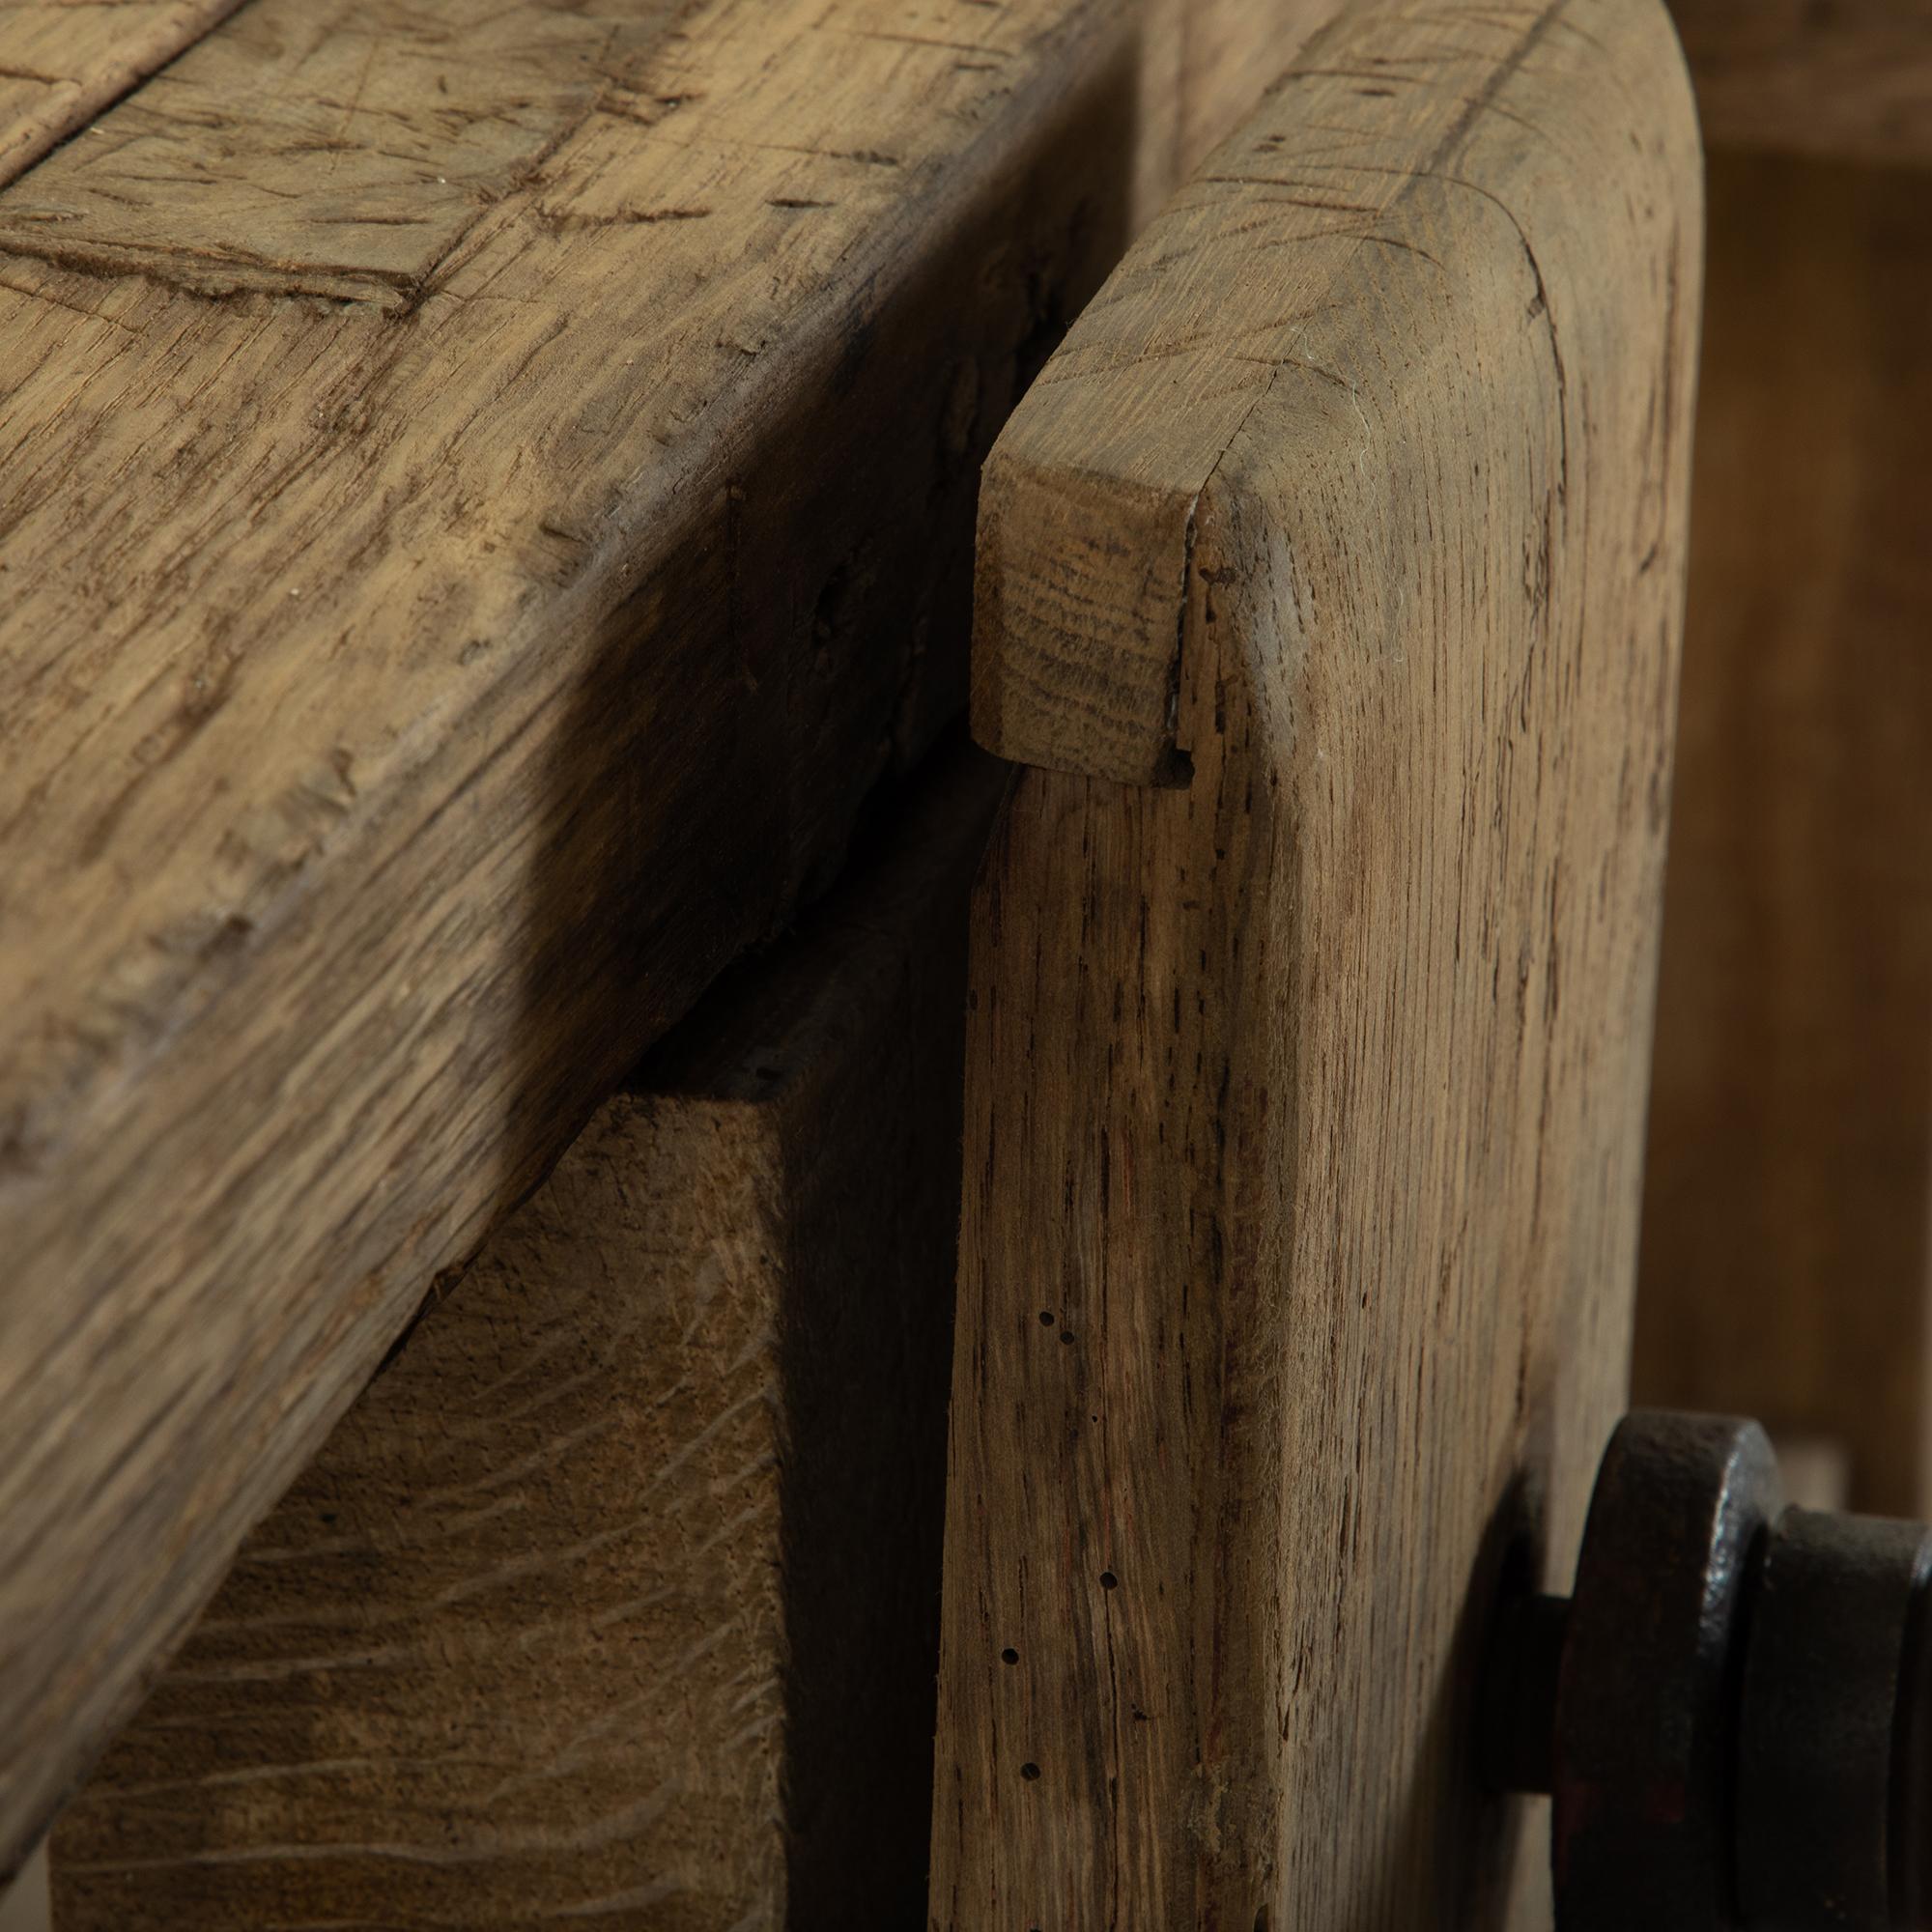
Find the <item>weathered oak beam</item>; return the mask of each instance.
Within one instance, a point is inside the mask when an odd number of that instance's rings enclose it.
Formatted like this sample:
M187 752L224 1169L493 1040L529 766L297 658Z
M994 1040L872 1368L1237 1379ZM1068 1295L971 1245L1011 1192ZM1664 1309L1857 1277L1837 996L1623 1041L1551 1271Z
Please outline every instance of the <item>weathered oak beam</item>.
M836 873L864 802L901 774L963 702L971 518L979 462L1007 410L1124 242L1148 61L1178 3L790 0L502 6L499 0L258 0L0 194L0 323L9 346L0 439L0 1866L8 1868L424 1295L535 1182L620 1075L739 951L773 934ZM1282 62L1257 47L1187 82L1190 129L1243 107ZM1276 0L1283 59L1307 10Z
M997 443L982 489L975 728L1028 761L976 903L930 1920L935 1927L1350 1927L1538 1920L1537 1840L1475 1803L1468 1704L1485 1612L1505 1561L1562 1560L1577 1531L1601 1438L1624 1400L1681 611L1701 238L1700 164L1688 79L1661 5L1557 0L1525 14L1380 6L1345 16L1153 223L1077 324Z
M56 1932L254 1932L265 1923L511 1927L589 1919L611 1928L912 1924L923 1911L947 1387L955 1252L967 895L1004 776L977 753L930 777L880 860L833 895L801 933L716 987L423 1318L244 1548L213 1604L53 1833Z
M1135 81L1132 19L1111 4L953 8L925 33L881 0L637 11L472 8L354 10L371 91L344 96L332 16L301 0L264 0L0 196L10 390L1 412L0 841L0 1870L45 1822L148 1668L374 1366L437 1272L465 1261L645 1047L745 945L771 935L835 872L865 797L916 755L962 699L971 512L979 456L1017 392L1121 244Z

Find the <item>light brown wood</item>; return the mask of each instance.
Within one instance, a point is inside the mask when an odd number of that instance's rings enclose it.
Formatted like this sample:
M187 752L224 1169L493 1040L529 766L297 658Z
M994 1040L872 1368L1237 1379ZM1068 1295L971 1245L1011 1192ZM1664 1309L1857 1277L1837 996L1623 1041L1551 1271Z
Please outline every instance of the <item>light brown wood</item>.
M1561 0L1522 14L1377 6L1346 16L1150 230L1080 320L997 444L982 490L977 724L1030 761L976 897L959 1325L955 1347L930 1920L938 1928L1408 1926L1538 1921L1540 1833L1473 1798L1468 1702L1482 1622L1507 1549L1565 1566L1604 1436L1624 1397L1684 559L1702 198L1690 87L1661 6Z
M1932 0L1671 0L1693 74L1706 140L1710 147L1784 151L1833 158L1922 167L1932 165Z
M971 510L980 460L1001 419L1122 243L1152 26L1123 0L702 0L691 5L260 0L0 196L0 327L9 342L0 463L0 1871L6 1868L422 1296L534 1182L627 1065L742 948L768 936L837 872L854 820L962 704ZM1187 127L1220 126L1281 65L1251 39L1249 63L1208 62L1189 83ZM1264 17L1293 45L1306 0L1274 0Z
M1157 213L1170 192L1255 106L1265 89L1311 36L1353 0L1153 0L1142 14L1133 229L1137 232Z
M1932 419L1924 318L1932 309L1932 186L1922 176L1721 154L1712 158L1710 302L1684 686L1684 724L1664 927L1634 1379L1641 1400L1755 1413L1784 1433L1831 1435L1849 1452L1855 1507L1916 1516L1932 1500L1932 552L1925 540L1925 459Z
M490 205L520 184L565 134L621 104L611 95L663 55L679 10L674 0L600 0L580 9L465 0L435 9L406 8L391 0L336 0L324 4L256 6L121 104L93 139L50 159L0 201L0 246L29 259L135 275L219 298L255 290L406 308Z
M768 0L554 10L261 1L0 195L8 389L0 419L0 1871L49 1815L91 1751L421 1299L542 1173L621 1074L734 953L774 932L836 872L865 798L908 764L961 703L977 462L1014 396L1119 248L1129 175L1135 20L1116 4ZM332 27L347 20L368 82L349 96ZM507 62L530 103L499 128Z
M876 865L834 895L803 933L716 989L422 1319L243 1552L207 1615L54 1833L58 1932L258 1932L263 1925L706 1928L916 1924L923 1906L948 1363L955 1243L967 894L1004 776L977 753L936 774Z
M60 141L81 129L90 119L166 64L236 10L242 0L4 0L0 5L0 185L12 181Z

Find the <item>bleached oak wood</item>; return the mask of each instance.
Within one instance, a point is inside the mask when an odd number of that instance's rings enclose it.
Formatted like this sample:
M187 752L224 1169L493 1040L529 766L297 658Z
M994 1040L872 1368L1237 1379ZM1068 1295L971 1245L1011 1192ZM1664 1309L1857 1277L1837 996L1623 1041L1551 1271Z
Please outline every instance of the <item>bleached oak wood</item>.
M947 1381L959 1187L958 1147L968 888L1005 776L976 753L927 778L891 847L782 946L716 988L423 1318L245 1548L209 1611L52 1837L57 1932L258 1932L263 1925L700 1928L915 1924L923 1911Z
M1782 151L1842 160L1921 167L1932 165L1932 0L1671 0L1693 74L1706 140L1711 147Z
M1634 1381L1641 1401L1758 1414L1781 1432L1830 1435L1847 1451L1856 1508L1911 1517L1932 1505L1932 553L1925 541L1925 456L1932 443L1932 381L1923 322L1932 301L1932 183L1918 174L1830 166L1795 156L1715 154L1711 162L1710 303L1684 682L1684 725L1663 934Z
M1702 216L1689 81L1661 5L1560 0L1530 11L1374 7L1345 15L1151 228L1077 324L997 443L981 491L976 725L1029 762L977 895L930 1914L935 1928L1367 1927L1534 1922L1548 1910L1539 1833L1474 1800L1468 1701L1481 1626L1507 1549L1563 1566L1625 1378L1681 606Z
M237 9L239 0L5 0L0 6L0 185L14 179L56 144L173 58Z

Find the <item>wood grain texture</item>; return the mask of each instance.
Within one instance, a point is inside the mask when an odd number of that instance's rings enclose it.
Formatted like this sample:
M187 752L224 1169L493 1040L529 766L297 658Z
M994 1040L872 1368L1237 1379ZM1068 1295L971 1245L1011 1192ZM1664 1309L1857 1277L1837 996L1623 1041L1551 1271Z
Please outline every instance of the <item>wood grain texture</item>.
M1318 29L1334 17L1350 0L1152 0L1143 8L1133 229L1137 234L1157 213L1174 187L1255 108L1264 93Z
M0 317L14 349L0 410L0 1229L14 1265L0 1301L0 1733L26 1741L0 1772L0 1870L345 1401L423 1292L535 1179L618 1073L740 948L772 932L836 872L854 817L963 703L971 513L980 461L1005 413L1122 244L1159 31L1122 0L601 0L580 7L262 0L0 200ZM1199 14L1182 77L1190 142L1231 125L1307 30L1308 0ZM46 1749L52 1712L79 1742Z
M242 0L0 0L0 186L13 180L51 149L236 11Z
M1030 759L976 897L959 1325L955 1344L930 1920L937 1927L1372 1927L1537 1922L1549 1910L1539 1832L1474 1801L1468 1703L1480 1629L1506 1552L1568 1563L1603 1436L1624 1401L1684 560L1702 198L1689 83L1661 6L1561 0L1527 13L1375 6L1340 21L1140 240L1002 434L983 489L976 698L980 725Z
M1924 462L1932 412L1923 321L1932 303L1932 198L1922 178L1768 156L1713 156L1709 326L1698 450L1681 754L1662 952L1634 1378L1641 1400L1758 1414L1783 1433L1831 1435L1848 1450L1856 1508L1915 1516L1932 1493L1932 554L1925 542Z
M614 78L649 60L678 17L676 0L597 0L578 8L460 0L429 10L388 0L255 6L124 102L93 140L50 159L0 202L0 249L103 273L144 274L217 298L252 289L405 307L487 209L530 172L554 144L592 114Z
M1693 74L1706 140L1710 148L1771 150L1883 164L1932 166L1932 0L1671 0Z
M801 934L716 988L423 1319L244 1549L213 1605L53 1835L57 1932L395 1926L702 1928L917 1924L924 1900L947 1378L959 1186L958 1146L968 889L1005 777L976 753L933 776L876 864L836 893Z
M973 499L980 458L1008 409L1120 246L1129 174L1136 20L1110 0L1036 0L993 11L959 0L742 0L555 12L545 49L521 40L535 14L452 1L432 59L418 10L261 0L148 91L0 193L0 323L9 346L0 437L0 1871L47 1819L89 1754L443 1269L466 1261L646 1047L743 947L773 934L836 873L866 798L905 769L963 701ZM349 148L324 142L292 91L310 72L337 102L344 75L325 28L381 14L392 41L362 40L377 116L341 100ZM264 156L288 132L317 189L257 246L246 221L222 230L214 181L241 206L284 178ZM400 177L385 129L411 159L432 244L333 220L358 178L389 208ZM250 48L273 105L234 124L191 105ZM493 132L507 48L526 48L533 118ZM402 126L384 75L394 60L448 107ZM452 245L444 187L469 189Z

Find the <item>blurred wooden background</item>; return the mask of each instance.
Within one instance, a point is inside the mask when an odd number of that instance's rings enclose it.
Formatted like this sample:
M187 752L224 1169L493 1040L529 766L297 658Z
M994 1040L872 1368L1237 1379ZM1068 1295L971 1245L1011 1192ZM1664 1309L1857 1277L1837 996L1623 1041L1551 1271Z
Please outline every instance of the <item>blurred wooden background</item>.
M1708 156L1708 270L1692 508L1690 584L1659 1002L1634 1379L1636 1401L1753 1413L1780 1435L1821 1437L1843 1446L1854 1507L1900 1515L1925 1509L1932 1355L1928 1259L1932 1190L1932 5L1907 0L1818 7L1788 0L1674 0L1699 95Z

